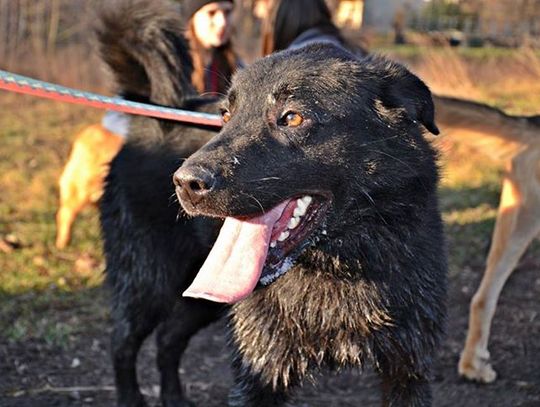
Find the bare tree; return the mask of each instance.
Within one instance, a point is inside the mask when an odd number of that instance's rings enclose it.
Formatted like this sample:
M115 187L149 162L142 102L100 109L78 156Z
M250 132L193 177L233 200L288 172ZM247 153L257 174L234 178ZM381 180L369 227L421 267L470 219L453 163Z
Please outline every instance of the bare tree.
M4 69L49 80L58 79L73 85L80 81L88 83L92 83L102 72L96 72L95 55L88 40L91 36L91 22L92 11L102 2L97 0L0 0L0 69Z

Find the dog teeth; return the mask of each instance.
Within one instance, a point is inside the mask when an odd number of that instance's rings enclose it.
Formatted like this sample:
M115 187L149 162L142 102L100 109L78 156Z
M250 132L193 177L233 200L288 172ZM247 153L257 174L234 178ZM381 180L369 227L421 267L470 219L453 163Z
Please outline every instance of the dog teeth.
M305 196L301 199L306 205L306 207L309 206L312 201L313 198L310 196Z
M304 196L303 198L297 199L296 204L297 202L297 206L294 211L293 214L294 217L300 217L306 214L307 209L312 201L312 197L308 196Z
M304 196L296 201L297 206L294 210L293 215L289 220L287 224L287 230L283 231L279 236L277 240L270 243L270 248L274 248L277 246L277 242L282 242L289 238L290 234L290 230L295 229L300 224L301 220L300 221L301 216L305 215L308 208L312 201L312 196Z
M308 208L312 201L312 196L304 196L296 201L297 205L293 213L293 217L289 221L287 225L288 229L295 229L299 225L301 217L306 214Z
M294 229L298 226L300 222L300 218L298 217L292 217L289 221L287 225L288 229Z
M290 233L287 231L283 231L285 232L282 232L278 238L278 241L282 242L283 241L287 239L289 237Z

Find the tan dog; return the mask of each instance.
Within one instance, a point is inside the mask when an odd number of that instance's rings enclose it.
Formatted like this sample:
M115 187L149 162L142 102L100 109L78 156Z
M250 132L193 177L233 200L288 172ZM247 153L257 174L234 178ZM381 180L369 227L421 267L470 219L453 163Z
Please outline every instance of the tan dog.
M506 281L516 266L521 256L533 239L540 234L540 116L527 117L509 116L496 109L477 103L442 97L435 97L436 119L443 132L462 143L473 145L490 156L504 160L506 171L503 181L500 203L485 272L481 283L471 302L468 334L458 367L459 373L469 379L487 383L494 381L497 376L489 361L488 342L492 320L500 293Z
M56 247L62 249L70 242L72 225L78 213L89 204L96 204L102 195L104 178L108 172L108 165L117 153L124 142L124 138L107 130L100 123L84 128L75 138L70 155L59 180L60 198L60 206L56 218L57 228Z

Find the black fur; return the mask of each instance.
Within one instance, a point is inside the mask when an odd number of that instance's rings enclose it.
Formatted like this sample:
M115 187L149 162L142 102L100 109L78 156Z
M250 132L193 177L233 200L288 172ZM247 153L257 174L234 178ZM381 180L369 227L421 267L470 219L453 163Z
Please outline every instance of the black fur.
M192 215L250 217L275 206L288 198L311 195L328 208L317 229L308 237L309 247L299 254L293 267L269 286L256 290L249 297L233 306L231 313L231 337L235 352L236 385L231 393L230 406L261 406L280 405L286 399L290 389L301 382L313 369L363 365L367 359L373 361L382 378L385 404L396 406L423 406L431 404L431 365L445 325L446 259L442 224L437 202L437 170L434 151L423 138L421 125L436 133L431 95L426 86L402 66L377 58L359 60L345 51L329 45L316 45L271 56L253 64L235 77L224 108L231 116L221 133L187 160L176 174L177 192L186 211ZM289 112L298 112L305 120L295 127L285 125L285 118ZM195 184L208 188L193 201L189 188ZM205 180L198 181L197 174L207 174Z
M389 405L430 405L429 383L432 363L444 326L446 284L446 257L436 197L437 171L434 152L422 136L420 124L436 133L430 93L423 83L400 66L378 59L360 61L344 51L328 46L314 46L272 56L254 64L236 76L226 107L232 112L232 119L215 139L211 131L147 118L133 118L127 143L112 163L100 209L107 265L107 281L112 291L112 351L119 406L144 406L135 373L136 355L143 340L157 327L158 355L163 405L187 406L178 377L178 363L191 335L223 313L223 305L179 297L198 271L214 241L221 217L258 214L292 195L309 193L322 198L327 206L325 216L309 238L310 247L298 253L294 267L268 287L260 288L232 308L230 316L230 337L234 352L235 385L228 402L235 406L277 406L288 398L289 391L315 369L359 365L372 360L383 378L384 401ZM191 68L175 11L154 0L124 0L111 2L103 14L99 35L103 55L117 77L120 93L135 94L154 103L216 112L215 102L195 98L189 79ZM192 172L200 166L213 176L215 189L194 207L191 202L182 202L190 215L218 216L188 218L174 201L171 177L182 161L198 149L177 174L177 183L182 184L182 171ZM306 120L296 129L286 129L280 124L285 108L301 111Z
M180 294L188 285L204 260L212 244L220 222L201 219L189 219L179 213L171 177L183 160L216 133L203 128L188 127L166 121L132 116L128 140L111 165L100 207L106 262L106 282L111 287L113 329L111 346L119 406L145 406L136 378L136 357L142 342L153 330L157 328L158 364L161 375L161 398L165 406L187 406L178 377L179 361L190 337L199 329L218 317L222 306L200 300L181 299ZM181 18L172 7L158 1L142 0L110 1L101 12L97 32L101 53L113 72L120 92L155 104L218 112L213 100L197 98L190 84L191 64L187 46L182 36Z

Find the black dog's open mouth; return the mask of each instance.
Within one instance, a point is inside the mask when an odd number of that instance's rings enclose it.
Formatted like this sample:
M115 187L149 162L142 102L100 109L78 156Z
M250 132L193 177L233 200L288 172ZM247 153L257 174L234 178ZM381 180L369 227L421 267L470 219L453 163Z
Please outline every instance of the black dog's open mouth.
M258 284L268 285L287 272L301 252L310 242L310 238L319 225L329 205L329 200L316 196L307 195L286 200L262 215L243 219L233 218L226 218L218 238L204 264L192 284L182 295L220 302L234 303L248 296Z
M327 206L326 201L319 197L314 197L307 195L300 198L290 200L284 210L282 215L278 221L274 226L271 237L267 258L260 277L259 282L263 285L268 285L287 272L292 266L297 257L309 243L309 237L319 224Z

